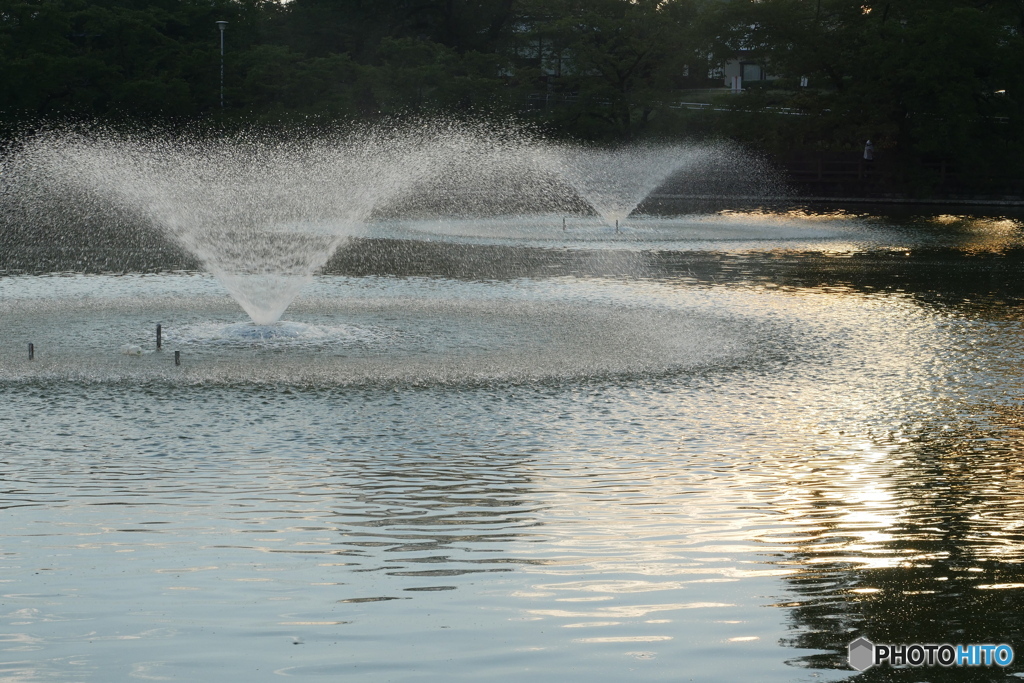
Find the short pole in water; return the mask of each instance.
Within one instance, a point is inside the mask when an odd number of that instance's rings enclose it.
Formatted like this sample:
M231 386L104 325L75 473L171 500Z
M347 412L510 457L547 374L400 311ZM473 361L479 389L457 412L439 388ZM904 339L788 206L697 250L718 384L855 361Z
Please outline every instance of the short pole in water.
M180 366L180 351L175 351L174 354L174 358L175 364L176 366Z
M30 361L34 359L34 344L29 342L28 347L28 357Z
M158 351L162 348L162 325L157 323L156 330L156 347Z
M566 229L566 219L567 218L563 217L563 231L567 230Z
M619 233L619 221L620 220L616 219L615 224L615 232L618 233Z

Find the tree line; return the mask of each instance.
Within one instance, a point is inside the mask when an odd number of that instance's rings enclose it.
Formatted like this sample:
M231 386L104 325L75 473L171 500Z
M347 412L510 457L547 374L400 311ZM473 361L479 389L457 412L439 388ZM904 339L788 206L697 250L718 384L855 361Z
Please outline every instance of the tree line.
M856 152L870 138L880 154L910 169L934 162L948 163L982 184L994 175L1024 177L1024 0L452 0L0 0L0 125L7 136L47 122L81 120L223 127L259 122L362 120L410 113L461 116L511 116L535 122L553 135L605 141L652 137L729 137L779 158L798 151ZM724 90L727 64L757 64L767 79L745 82L740 94ZM226 21L222 108L219 21Z

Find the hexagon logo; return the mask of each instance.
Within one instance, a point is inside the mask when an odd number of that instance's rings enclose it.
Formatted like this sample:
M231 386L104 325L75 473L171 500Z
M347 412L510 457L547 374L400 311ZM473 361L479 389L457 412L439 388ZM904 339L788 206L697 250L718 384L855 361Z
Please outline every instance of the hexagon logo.
M848 661L850 666L857 671L863 671L874 665L874 644L862 636L848 644Z

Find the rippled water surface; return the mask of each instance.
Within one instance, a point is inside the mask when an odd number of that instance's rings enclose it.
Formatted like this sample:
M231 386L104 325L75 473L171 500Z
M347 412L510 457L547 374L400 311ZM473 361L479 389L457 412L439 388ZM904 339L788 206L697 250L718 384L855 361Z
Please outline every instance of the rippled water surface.
M393 223L342 251L273 327L253 327L212 276L192 272L9 274L0 280L0 680L380 680L806 681L847 679L846 644L861 634L877 642L1010 643L1024 654L1024 508L1021 280L1024 228L1015 218L931 215L900 218L802 212L636 220L617 234L597 225L492 220ZM862 680L1004 680L1024 670L1017 662L1007 670L871 669ZM155 324L163 324L163 350L154 350Z

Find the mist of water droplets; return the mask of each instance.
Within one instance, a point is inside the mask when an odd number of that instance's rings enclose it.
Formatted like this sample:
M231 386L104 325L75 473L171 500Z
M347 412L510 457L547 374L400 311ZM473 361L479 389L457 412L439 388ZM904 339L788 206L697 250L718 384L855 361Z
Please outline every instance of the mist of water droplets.
M693 177L728 158L737 175L750 166L743 154L720 145L646 144L610 149L551 143L515 125L469 124L437 121L383 125L314 134L252 131L216 136L132 134L101 129L44 132L24 141L2 164L3 204L21 209L10 213L23 222L46 216L69 231L97 220L135 222L155 228L190 253L217 278L257 324L275 323L301 289L348 239L373 235L374 218L417 215L484 216L549 212L573 213L590 210L609 223L625 220L652 190L682 171Z

